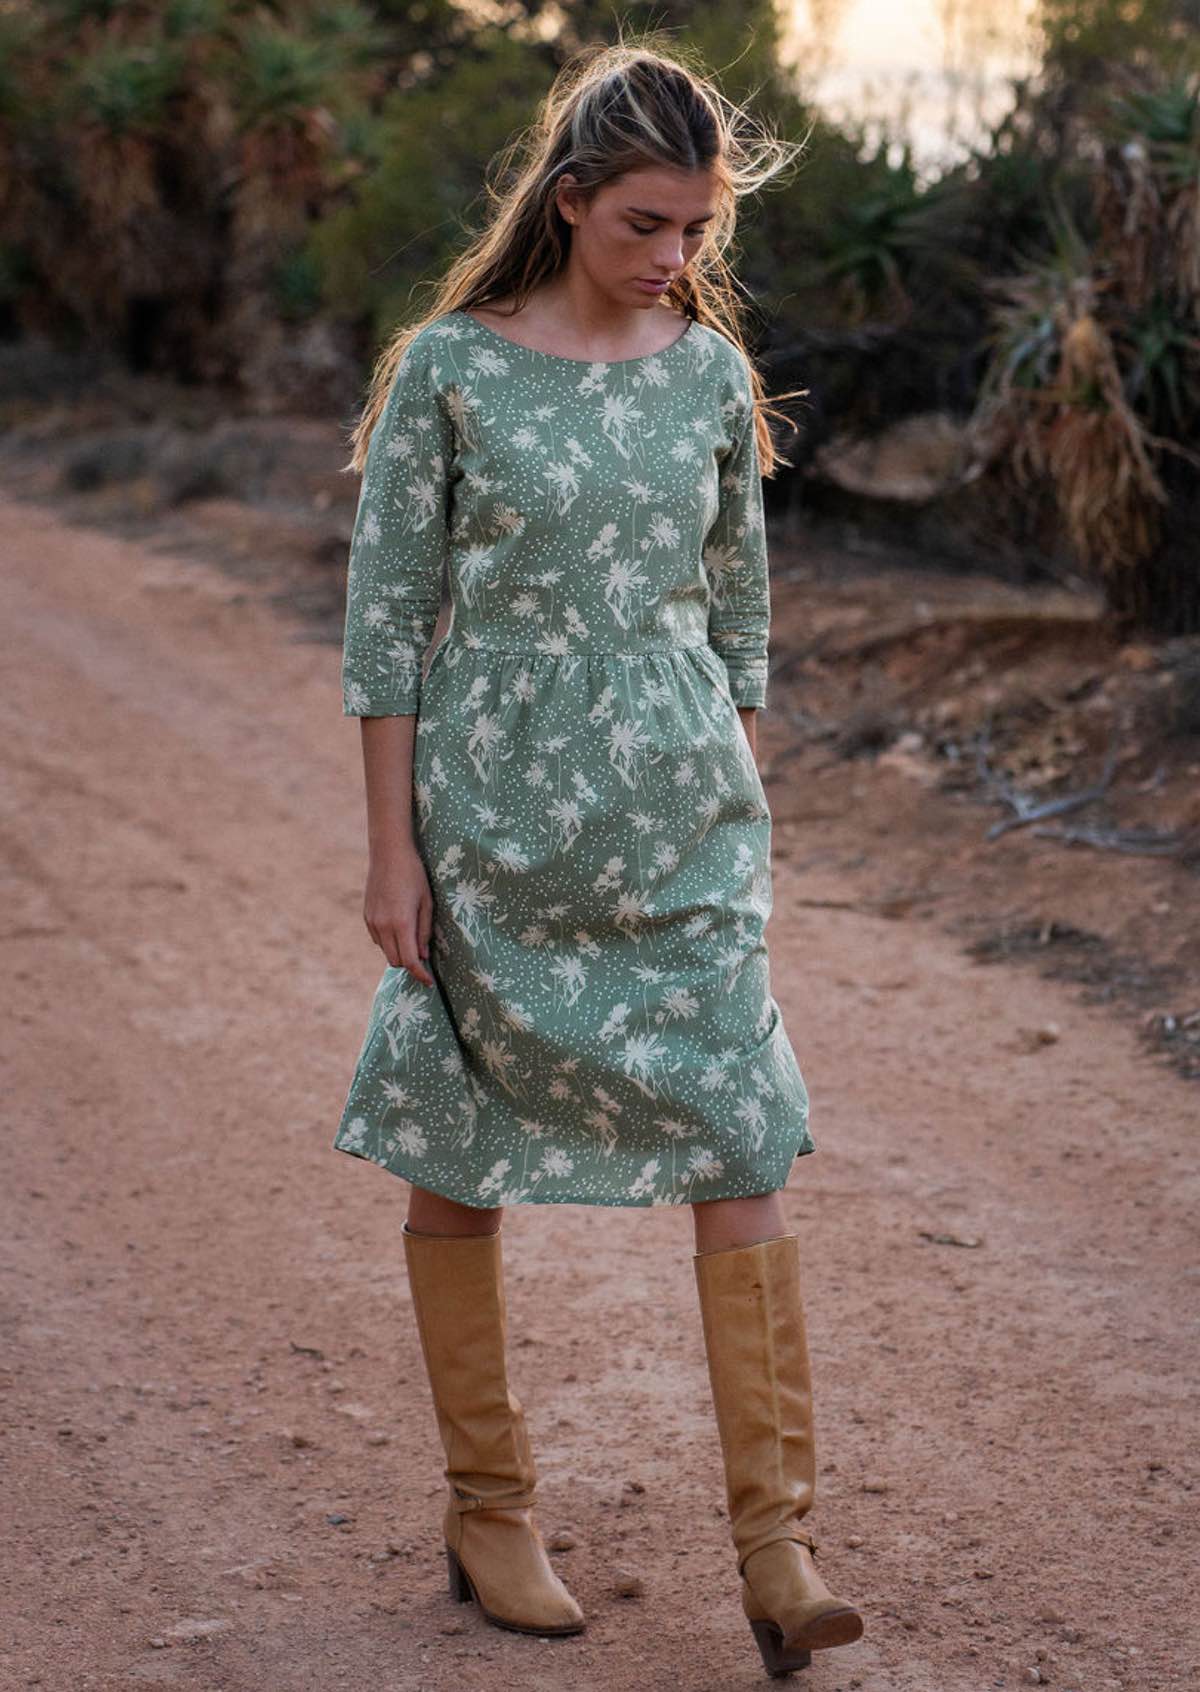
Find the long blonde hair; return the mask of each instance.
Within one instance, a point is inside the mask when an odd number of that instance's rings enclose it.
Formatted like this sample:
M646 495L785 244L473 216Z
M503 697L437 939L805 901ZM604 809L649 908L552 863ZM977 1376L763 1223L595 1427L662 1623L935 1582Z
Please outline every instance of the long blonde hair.
M372 431L384 408L398 366L408 344L424 327L448 312L511 297L518 312L532 292L567 265L570 229L553 202L558 174L569 169L585 195L637 168L654 165L716 172L721 200L699 253L663 297L682 314L723 334L747 356L754 405L761 474L770 476L781 461L767 423L767 412L796 425L766 397L762 379L747 351L740 328L744 310L723 253L734 237L737 199L761 187L802 152L804 146L771 136L704 76L642 35L634 43L586 45L560 69L532 124L495 156L495 174L500 178L515 166L515 178L504 192L484 183L494 208L484 227L445 272L428 312L396 332L377 359L364 408L351 436L352 459L343 469L363 472ZM789 399L809 392L798 388L774 398Z

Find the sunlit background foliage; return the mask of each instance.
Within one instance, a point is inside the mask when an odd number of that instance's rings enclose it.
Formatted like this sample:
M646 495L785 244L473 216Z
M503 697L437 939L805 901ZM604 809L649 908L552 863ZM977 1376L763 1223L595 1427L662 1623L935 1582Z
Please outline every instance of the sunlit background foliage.
M1029 13L1030 70L1008 76L1005 100L962 144L931 164L897 114L822 99L819 62L845 6L813 0L802 14L767 4L599 4L366 0L0 0L0 338L44 336L63 348L101 347L132 369L225 387L240 404L318 411L336 373L357 392L381 337L421 305L423 293L485 210L487 161L529 121L557 68L578 44L646 26L697 48L731 97L749 102L784 137L809 140L801 168L744 211L735 260L748 297L750 334L772 388L809 387L796 435L780 442L797 488L823 446L936 412L956 419L969 450L963 477L994 488L993 521L1016 539L1053 536L1102 588L1115 619L1164 633L1200 630L1200 427L1200 0L1044 0ZM984 4L959 7L960 23L986 17Z

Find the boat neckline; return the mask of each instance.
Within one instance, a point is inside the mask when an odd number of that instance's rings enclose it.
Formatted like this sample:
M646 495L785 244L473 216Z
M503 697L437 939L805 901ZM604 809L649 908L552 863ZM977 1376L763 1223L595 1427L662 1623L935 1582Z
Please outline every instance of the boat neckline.
M511 340L477 318L463 308L455 308L454 315L465 318L478 329L509 347L557 363L590 367L595 365L618 366L638 364L652 358L660 358L671 352L688 338L696 321L689 317L683 332L665 347L656 351L624 359L597 359L577 358L545 352Z

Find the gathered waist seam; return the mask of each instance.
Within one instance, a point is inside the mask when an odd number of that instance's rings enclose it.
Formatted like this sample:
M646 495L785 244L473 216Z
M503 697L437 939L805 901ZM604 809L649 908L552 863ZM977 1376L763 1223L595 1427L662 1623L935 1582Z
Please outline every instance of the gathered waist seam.
M551 658L564 661L575 658L600 657L631 657L663 652L714 650L709 641L662 643L631 648L612 649L598 648L579 648L564 652L551 653L539 648L517 648L467 641L460 635L456 636L446 633L438 647L451 644L469 651L501 656Z

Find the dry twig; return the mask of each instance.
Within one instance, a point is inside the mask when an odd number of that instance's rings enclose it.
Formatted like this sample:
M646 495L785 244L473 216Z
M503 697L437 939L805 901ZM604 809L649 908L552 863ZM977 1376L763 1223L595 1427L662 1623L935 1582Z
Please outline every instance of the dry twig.
M987 789L1012 807L1015 814L992 825L985 837L989 842L1008 830L1078 809L1103 797L1110 783L1116 764L1120 727L1114 729L1101 777L1093 786L1078 792L1040 801L1018 791L1005 777L997 775L987 763L986 754L991 732L990 719L977 748L976 767L977 773Z
M1069 843L1089 845L1101 849L1158 856L1179 856L1193 840L1193 832L1186 830L1164 831L1149 829L1055 829L1042 827L1032 830L1038 837L1059 839Z

